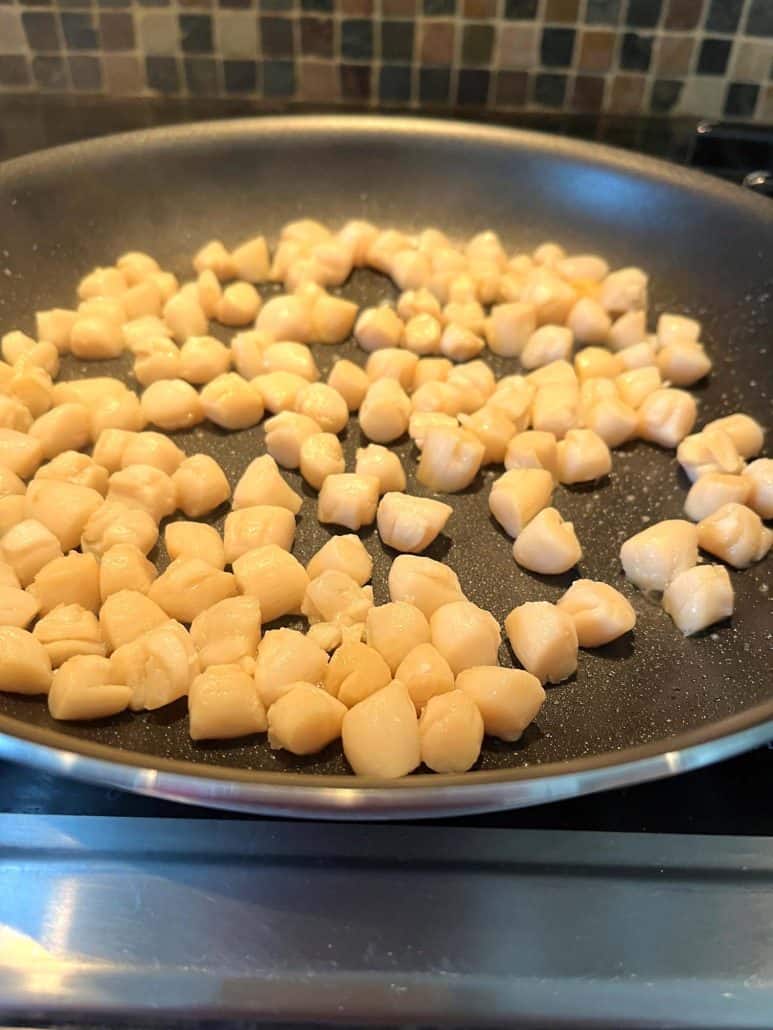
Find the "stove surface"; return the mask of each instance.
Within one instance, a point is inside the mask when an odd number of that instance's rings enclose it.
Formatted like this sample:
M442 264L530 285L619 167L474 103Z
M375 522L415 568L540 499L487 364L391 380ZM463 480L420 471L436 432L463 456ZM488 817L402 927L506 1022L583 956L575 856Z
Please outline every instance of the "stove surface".
M69 1029L245 1030L256 1025L447 1026L693 1028L769 1027L773 1001L773 839L770 791L773 750L764 748L705 769L666 780L527 809L418 825L328 824L238 816L131 795L0 762L0 1025ZM202 119L277 112L243 102L149 100L121 101L24 97L0 99L0 159L110 132ZM687 121L559 115L500 118L501 123L582 137L705 168L739 183L773 166L772 140L757 128L745 136Z
M447 821L456 825L612 831L773 835L773 811L767 803L766 788L773 763L773 751L766 748L678 778L523 810ZM280 113L310 113L316 109L307 105L285 109L248 101L155 99L114 101L98 98L0 97L0 161L41 148L115 132L204 119ZM544 113L491 118L499 123L588 139L699 167L740 183L758 171L773 168L773 128L696 124L694 120ZM58 778L8 763L0 763L0 812L15 813L203 818L213 814L208 810L150 799ZM455 112L454 117L470 117L468 112Z

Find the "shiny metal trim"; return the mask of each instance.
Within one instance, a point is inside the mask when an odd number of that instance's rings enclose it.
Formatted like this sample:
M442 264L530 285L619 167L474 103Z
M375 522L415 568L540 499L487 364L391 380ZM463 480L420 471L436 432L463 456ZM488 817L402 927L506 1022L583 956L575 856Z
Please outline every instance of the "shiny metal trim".
M500 769L492 781L486 773L468 773L458 783L444 784L430 776L409 778L389 786L343 786L315 785L311 776L308 784L281 783L281 776L271 782L221 778L199 774L188 774L134 765L122 760L119 750L111 762L0 733L0 758L23 763L50 773L172 801L250 813L307 818L378 820L457 816L524 807L659 779L706 766L760 746L773 738L773 719L719 738L614 765L614 754L607 765L540 776L535 768L530 778L515 778L525 770L513 770L509 779Z

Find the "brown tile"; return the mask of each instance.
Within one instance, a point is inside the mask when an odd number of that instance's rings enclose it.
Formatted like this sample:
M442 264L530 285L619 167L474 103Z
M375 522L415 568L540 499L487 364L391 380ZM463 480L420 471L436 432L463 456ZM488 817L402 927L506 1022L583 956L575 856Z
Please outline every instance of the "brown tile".
M417 0L382 0L382 12L385 17L409 17L415 15L417 7Z
M496 0L464 0L463 7L463 11L464 17L472 19L490 19L496 17L497 9L497 5Z
M763 89L759 102L758 111L758 119L767 122L773 122L773 85L769 85Z
M453 22L423 22L421 28L421 42L420 47L421 63L428 64L450 65L454 55L454 40L455 28Z
M373 0L341 0L340 6L342 13L347 15L370 16L373 12Z
M573 110L587 112L596 112L602 109L604 100L605 80L604 76L597 76L577 75L571 93L571 106Z
M524 71L501 71L496 73L495 96L495 102L499 106L522 108L526 105L528 96L528 74Z
M211 8L213 5L213 0L180 0L181 7L188 8Z
M338 100L340 96L339 80L338 71L335 64L319 61L300 61L299 70L299 97L303 99L327 102Z
M557 23L569 23L573 24L577 22L579 10L579 0L547 0L544 20L548 22Z
M529 25L506 25L502 26L500 30L497 54L498 67L531 70L539 63L538 53L539 43L537 27Z
M131 96L143 91L145 87L145 80L142 66L139 60L133 56L117 55L104 55L103 62L103 73L106 92L111 95L118 96Z
M643 106L646 81L645 76L635 75L618 75L613 78L607 102L608 109L616 113L636 113L642 110Z
M661 36L656 49L655 68L656 72L661 75L684 75L688 72L695 42L693 37L687 35Z
M134 24L131 14L124 12L115 12L101 11L99 15L99 31L103 50L107 52L133 50L135 41Z
M341 94L343 99L354 102L368 102L371 96L372 88L372 67L368 65L358 65L340 64L339 69Z
M589 30L582 33L579 51L578 68L584 71L599 72L608 70L612 64L616 37L614 32L603 30Z
M664 24L667 29L693 29L701 22L704 4L704 0L669 0Z
M334 23L332 18L305 16L300 21L301 35L301 51L304 56L333 57L334 45Z

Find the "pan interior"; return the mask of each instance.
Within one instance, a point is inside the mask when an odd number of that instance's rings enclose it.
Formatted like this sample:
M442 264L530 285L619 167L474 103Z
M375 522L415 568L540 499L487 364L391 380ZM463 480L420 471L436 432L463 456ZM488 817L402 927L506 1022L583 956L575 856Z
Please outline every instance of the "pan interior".
M274 239L284 221L308 215L336 226L356 216L409 231L435 225L460 240L481 229L495 229L511 252L554 238L572 252L601 252L613 266L639 264L651 274L651 322L665 309L699 317L715 370L697 390L700 423L742 409L765 423L770 416L771 362L768 339L773 267L773 219L765 207L706 180L645 161L642 171L626 155L529 135L366 119L300 119L187 128L120 137L15 162L0 172L0 199L4 222L0 309L3 329L32 330L35 309L72 304L77 281L87 270L133 248L148 250L182 279L190 276L190 256L201 243L216 236L229 245L260 231ZM738 600L734 619L685 641L656 602L636 591L622 578L617 557L621 541L659 519L680 517L687 486L670 453L639 443L614 451L613 473L599 489L559 487L554 504L574 525L584 549L581 575L611 583L627 594L637 612L636 633L610 646L581 654L577 677L552 689L538 718L516 746L487 740L477 769L538 769L539 765L657 744L770 701L770 561L731 576ZM68 734L76 751L87 740L160 758L257 770L334 774L348 771L338 745L307 759L270 751L264 737L225 744L194 744L188 737L184 701L157 711L84 725L54 723L40 699L0 694L0 715ZM484 471L471 489L450 499L455 510L446 532L426 553L454 567L470 600L492 611L501 623L513 607L527 600L557 600L573 577L537 577L514 565L510 541L487 513L488 488L498 469ZM233 484L252 458L264 450L262 427L232 434L201 427L174 437L187 453L203 451L218 459ZM294 472L286 477L308 499L299 517L295 555L304 563L332 533L315 520L314 495ZM387 279L362 270L339 292L365 306L396 295ZM362 534L373 559L376 602L387 601L386 577L392 558L372 526ZM128 361L80 364L68 358L61 377L114 373L130 380ZM338 356L364 363L365 355L351 343L313 349L323 375ZM409 441L396 446L409 474L409 492L423 495ZM348 469L362 440L354 418L343 438ZM493 360L497 376L519 370L516 361ZM501 663L514 664L509 646L502 644ZM212 521L222 529L225 509Z

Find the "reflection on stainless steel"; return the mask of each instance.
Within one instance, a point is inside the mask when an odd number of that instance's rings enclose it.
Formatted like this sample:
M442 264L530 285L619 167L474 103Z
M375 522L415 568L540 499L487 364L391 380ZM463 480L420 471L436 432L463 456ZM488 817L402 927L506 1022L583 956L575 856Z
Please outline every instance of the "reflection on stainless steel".
M0 757L28 764L49 773L59 774L169 800L231 810L298 817L378 819L460 815L522 807L661 778L702 767L756 747L773 738L773 722L767 721L744 730L677 750L669 751L632 761L615 761L611 754L609 765L564 772L554 765L549 776L534 768L528 778L505 774L467 773L461 783L445 784L440 776L412 777L389 785L359 786L354 778L336 778L336 785L315 784L315 776L302 785L284 780L282 774L257 775L251 780L218 778L204 774L190 775L122 763L119 750L110 762L0 734Z
M173 819L169 820L0 815L0 893L7 939L23 943L22 961L11 962L0 947L0 1022L37 1014L44 1020L112 1023L112 1017L165 1028L178 1020L232 1019L405 1024L578 1025L644 1027L671 1025L677 1012L682 1027L769 1027L773 1001L773 954L768 946L773 918L773 843L763 839L599 834L436 827L413 827L409 835L392 827ZM61 939L51 940L50 926L62 925Z

